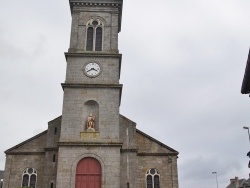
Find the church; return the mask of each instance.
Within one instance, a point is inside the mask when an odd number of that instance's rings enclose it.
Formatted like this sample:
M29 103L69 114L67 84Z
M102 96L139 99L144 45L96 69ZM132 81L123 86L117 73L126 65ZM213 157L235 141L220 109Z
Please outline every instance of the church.
M15 188L28 186L32 188L178 188L178 179L177 164L178 152L141 131L136 128L136 123L119 113L122 90L122 86L119 82L121 71L122 54L118 51L118 35L121 30L122 10L123 0L69 0L72 19L70 42L70 46L65 55L67 64L65 81L62 85L64 93L62 115L48 122L48 129L37 135L5 151L6 155L6 160L4 178L4 188Z

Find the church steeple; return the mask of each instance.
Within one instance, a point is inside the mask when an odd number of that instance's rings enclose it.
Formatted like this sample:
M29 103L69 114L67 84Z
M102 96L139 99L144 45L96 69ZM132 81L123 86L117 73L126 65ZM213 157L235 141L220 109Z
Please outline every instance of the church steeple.
M100 163L103 170L105 162L105 169L112 169L109 176L104 179L104 176L96 182L100 188L99 182L112 182L112 184L107 183L107 187L112 188L116 188L120 186L120 178L116 175L120 173L120 149L122 145L120 137L119 110L122 86L119 82L120 77L121 59L121 55L118 51L118 32L120 31L121 19L122 0L69 0L71 9L72 19L70 46L68 51L65 55L67 60L66 79L64 84L62 84L64 91L63 107L60 139L58 144L59 148L59 156L57 174L57 188L69 187L74 188L78 182L76 177L77 183L71 181L71 183L64 177L69 177L69 171L65 172L65 169L73 168L75 170L78 162L77 155L81 158L90 158L94 159ZM110 154L113 158L107 158L107 149ZM75 161L71 161L73 156ZM84 185L84 182L79 183Z
M69 0L71 9L72 19L71 35L69 52L91 52L114 53L118 53L118 33L121 29L122 5L123 0L111 0L107 1L103 0Z

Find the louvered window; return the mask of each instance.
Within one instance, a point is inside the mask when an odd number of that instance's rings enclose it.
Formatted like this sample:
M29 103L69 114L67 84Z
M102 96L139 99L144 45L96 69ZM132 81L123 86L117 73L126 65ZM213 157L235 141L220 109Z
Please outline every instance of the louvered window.
M95 51L101 51L102 49L102 29L103 28L100 27L96 28L96 40Z
M86 51L102 51L103 47L103 24L100 20L96 19L90 19L92 20L88 21L86 25L87 29L86 46Z
M157 170L155 169L151 169L147 171L146 178L146 188L160 188L160 182L159 180L160 176Z
M87 45L86 50L89 51L93 51L93 37L94 31L93 33L94 29L91 27L89 27L87 31Z
M36 188L37 176L37 171L33 168L26 168L23 173L22 178L22 187L26 186L30 186L32 188Z

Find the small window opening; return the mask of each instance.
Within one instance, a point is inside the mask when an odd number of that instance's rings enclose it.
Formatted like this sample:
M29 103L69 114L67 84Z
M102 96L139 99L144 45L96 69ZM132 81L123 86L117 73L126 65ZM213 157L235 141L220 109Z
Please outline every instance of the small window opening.
M55 127L54 131L54 135L58 134L57 133L57 127Z
M50 188L53 188L53 184L52 182Z
M54 153L53 158L53 162L55 162L56 155Z

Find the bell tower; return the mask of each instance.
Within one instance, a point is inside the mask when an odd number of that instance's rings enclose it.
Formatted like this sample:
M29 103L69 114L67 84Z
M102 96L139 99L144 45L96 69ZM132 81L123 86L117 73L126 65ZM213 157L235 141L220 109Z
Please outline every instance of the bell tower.
M97 167L100 163L100 175L94 178L101 178L96 182L95 187L119 188L120 184L120 149L122 145L119 136L119 109L121 97L122 87L119 83L121 64L121 55L118 50L118 34L121 29L122 5L122 0L69 0L72 18L70 42L70 46L65 55L67 63L66 76L66 80L62 85L64 93L62 116L61 131L59 142L57 177L56 188L71 188L80 187L88 181L93 181L87 179L91 176L81 176L82 173L77 174L76 172L82 172L81 167L78 166L81 160L87 161L97 161Z

